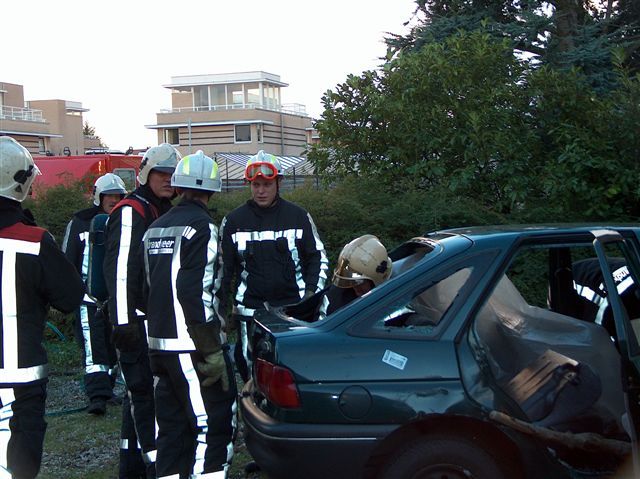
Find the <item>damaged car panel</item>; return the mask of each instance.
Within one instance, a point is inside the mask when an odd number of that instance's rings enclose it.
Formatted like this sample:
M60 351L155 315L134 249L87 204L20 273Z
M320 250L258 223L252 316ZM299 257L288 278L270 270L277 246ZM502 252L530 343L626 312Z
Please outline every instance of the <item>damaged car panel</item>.
M253 378L244 388L241 409L246 428L246 444L258 464L272 477L358 477L369 478L426 477L605 477L632 465L638 420L639 318L629 317L629 301L619 297L611 264L626 264L629 276L638 285L638 229L629 226L585 225L477 228L444 231L411 240L393 251L394 271L391 279L323 320L306 323L305 304L257 312L251 347L254 359ZM571 265L586 259L595 259L609 306L595 305L578 292Z

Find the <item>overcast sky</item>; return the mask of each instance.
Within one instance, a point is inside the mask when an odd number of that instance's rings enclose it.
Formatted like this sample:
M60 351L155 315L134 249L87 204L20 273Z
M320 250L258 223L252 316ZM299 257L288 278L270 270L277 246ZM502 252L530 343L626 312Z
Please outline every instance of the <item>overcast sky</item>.
M172 76L261 70L279 75L290 86L282 90L283 103L303 103L311 116L318 117L322 110L320 99L324 91L345 80L347 75L378 66L385 51L383 40L386 32L407 33L403 23L411 19L415 6L414 0L324 0L316 2L301 0L208 0L115 0L103 1L57 0L9 0L2 3L0 81L24 85L25 100L60 99L80 102L90 110L84 117L108 146L115 149L140 148L156 144L156 131L144 128L144 124L155 124L158 110L171 107L170 90L161 86L170 82Z

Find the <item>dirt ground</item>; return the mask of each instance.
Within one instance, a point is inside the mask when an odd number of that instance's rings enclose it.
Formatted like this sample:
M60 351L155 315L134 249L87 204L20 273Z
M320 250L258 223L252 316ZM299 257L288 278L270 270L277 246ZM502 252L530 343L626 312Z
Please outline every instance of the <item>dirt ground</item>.
M80 369L60 373L52 372L48 386L47 415L46 420L48 424L41 470L37 478L48 479L66 479L81 478L104 479L117 477L121 405L109 405L105 416L97 417L88 414L85 409L86 403ZM243 442L242 423L239 420L239 429L234 447L234 459L228 478L266 479L266 475L258 473L246 475L243 467L252 460ZM124 392L122 384L116 384L116 393L121 396Z

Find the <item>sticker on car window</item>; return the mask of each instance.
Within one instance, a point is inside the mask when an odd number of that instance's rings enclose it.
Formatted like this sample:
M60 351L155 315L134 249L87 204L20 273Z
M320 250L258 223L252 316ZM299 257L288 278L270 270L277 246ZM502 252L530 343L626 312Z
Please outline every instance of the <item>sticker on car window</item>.
M386 350L383 356L382 361L387 364L398 369L403 370L408 360L408 358L396 353L389 350Z

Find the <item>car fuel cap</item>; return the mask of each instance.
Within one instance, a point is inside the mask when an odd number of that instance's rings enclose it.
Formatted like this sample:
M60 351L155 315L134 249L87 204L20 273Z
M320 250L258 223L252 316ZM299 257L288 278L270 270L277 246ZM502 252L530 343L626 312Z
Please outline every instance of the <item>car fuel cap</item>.
M367 415L371 407L372 401L370 394L364 387L358 386L350 386L341 393L338 399L339 409L345 416L351 419L360 419Z

